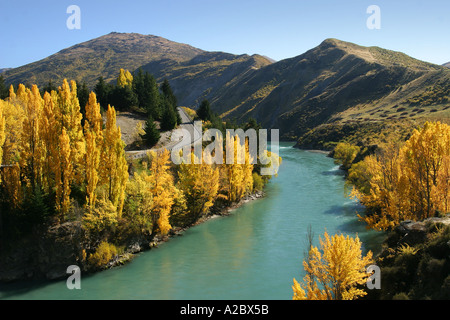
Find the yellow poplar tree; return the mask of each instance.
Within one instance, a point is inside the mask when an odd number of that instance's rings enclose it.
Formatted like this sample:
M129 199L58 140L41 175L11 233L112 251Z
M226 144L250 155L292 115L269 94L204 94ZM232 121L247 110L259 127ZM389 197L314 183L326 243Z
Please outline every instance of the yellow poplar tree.
M176 192L176 188L174 182L174 178L170 171L170 152L166 148L163 152L157 153L153 151L149 152L149 157L151 160L150 172L151 172L150 178L152 183L150 189L153 199L152 216L153 234L159 229L160 233L164 235L168 233L172 227L171 226L169 220L173 204L174 204Z
M140 172L135 172L133 179L131 179L127 185L126 195L127 197L128 203L134 203L131 209L124 212L128 215L125 218L129 220L131 228L141 234L150 234L152 231L152 219L153 197L151 192L152 182L152 177L147 174L147 164L144 162L144 169Z
M74 172L72 163L71 158L71 154L70 139L67 133L65 128L63 128L62 133L59 138L59 164L56 168L56 208L60 213L65 214L69 212L70 206L70 201L71 185L74 179Z
M44 152L40 134L40 120L44 102L36 85L33 85L32 89L26 89L17 95L24 105L25 117L24 117L21 141L22 145L20 161L20 165L26 177L27 182L32 188L41 183L42 173L45 151Z
M352 300L367 294L364 290L358 288L358 285L362 285L366 283L369 275L366 271L367 266L373 263L372 256L370 250L364 258L361 250L361 243L358 237L354 238L342 235L335 235L331 237L325 232L325 239L320 238L321 251L318 247L311 246L307 260L303 262L304 267L307 274L304 278L304 286L294 279L293 290L293 300Z
M367 208L370 214L360 218L366 222L369 228L380 230L392 229L404 220L422 220L440 214L448 214L450 197L449 176L450 138L450 126L445 124L428 122L419 130L415 130L409 140L399 149L391 148L379 155L367 157L364 161L364 172L358 173L371 178L365 182L369 187L362 192L361 188L353 190L353 195Z
M227 143L234 143L234 162L224 164L221 166L222 186L227 196L229 202L233 202L238 201L253 189L253 179L252 175L253 169L248 149L248 143L245 144L245 163L243 164L238 163L238 147L240 144L239 136L231 137L227 131Z
M44 156L45 160L43 168L43 175L42 186L45 192L49 193L55 186L55 172L54 168L59 165L59 157L58 153L59 139L58 125L55 113L56 113L54 99L47 91L44 95L44 105L42 115L40 121L40 135L42 139Z
M219 170L212 165L204 162L198 165L193 152L190 156L191 160L190 164L181 163L178 173L179 179L179 189L182 190L186 200L186 204L191 216L190 222L193 223L213 205L219 190Z
M107 185L109 199L117 209L118 214L120 218L123 208L126 185L128 178L128 166L125 156L124 143L121 138L121 130L116 124L116 112L114 107L109 106L106 115L106 126L103 132L103 145L101 155L101 162L100 179L101 183Z
M99 180L99 170L100 158L103 141L103 137L102 128L103 122L100 111L100 104L97 102L95 93L90 93L88 103L86 106L86 118L84 127L86 144L85 165L85 171L87 199L87 205L90 211L95 207L96 199L96 191Z
M125 70L121 68L119 74L117 81L117 85L120 87L130 87L132 86L133 78L132 74L127 70Z
M64 127L68 136L69 136L71 149L71 161L73 165L77 184L81 185L84 178L84 166L85 142L81 123L82 119L79 102L77 95L76 81L71 81L69 86L69 83L65 78L62 85L58 90L58 97L57 101L58 105L58 118L61 123L60 130Z
M3 100L0 100L0 165L2 165L3 155L3 146L5 142L6 138L5 125L5 117L3 114L4 103ZM2 182L1 171L0 172L0 183Z
M3 176L2 183L5 193L5 197L9 199L12 207L17 208L21 202L23 197L20 178L21 174L21 171L19 163L20 156L23 145L21 141L22 137L22 130L25 115L23 103L17 99L11 85L10 93L13 93L7 101L0 100L5 127L4 128L4 139L2 147L2 163L9 166L3 168L2 171Z

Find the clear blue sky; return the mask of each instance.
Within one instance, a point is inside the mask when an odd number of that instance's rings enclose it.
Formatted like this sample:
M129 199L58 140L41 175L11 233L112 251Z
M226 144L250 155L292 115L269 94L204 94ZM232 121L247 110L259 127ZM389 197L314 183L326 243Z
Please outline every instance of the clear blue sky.
M97 0L11 1L1 0L0 5L0 67L16 67L39 60L70 46L113 32L132 32L155 35L210 51L222 51L238 54L261 54L279 60L296 56L318 45L326 38L335 38L367 46L377 46L403 52L422 60L440 64L450 61L450 0L407 1L403 0L206 0L108 0ZM70 15L66 13L67 7L73 4L81 8L81 30L69 30L66 26L66 21ZM365 26L370 14L365 13L369 5L378 5L381 10L381 30L370 30Z

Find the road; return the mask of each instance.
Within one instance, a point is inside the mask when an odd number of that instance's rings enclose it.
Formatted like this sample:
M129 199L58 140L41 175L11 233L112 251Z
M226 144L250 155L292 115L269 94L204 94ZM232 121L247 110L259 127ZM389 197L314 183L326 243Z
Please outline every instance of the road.
M182 122L178 128L172 131L172 135L171 140L168 144L163 147L144 150L132 151L127 151L126 154L127 159L141 159L146 157L149 151L153 151L157 152L162 151L166 149L170 151L176 146L180 148L187 145L191 145L198 141L202 139L202 134L201 129L195 127L193 121L189 116L183 109L179 107L178 111L182 120ZM183 130L189 132L191 139L185 141L181 144L184 136L183 134Z

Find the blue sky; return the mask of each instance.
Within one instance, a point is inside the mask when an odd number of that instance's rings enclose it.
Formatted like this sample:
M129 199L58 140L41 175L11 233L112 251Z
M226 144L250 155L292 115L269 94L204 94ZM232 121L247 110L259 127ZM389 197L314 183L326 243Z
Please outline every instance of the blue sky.
M424 1L408 0L283 0L147 0L109 1L99 0L9 1L1 0L0 5L0 67L16 67L39 60L70 46L113 32L132 32L155 35L210 51L222 51L238 54L261 54L279 60L299 55L321 43L325 38L335 38L367 46L378 46L388 49L400 51L422 60L440 64L450 61L450 0L432 0ZM70 5L78 5L81 10L81 30L69 30L65 24L70 15L65 12ZM381 30L369 30L365 23L370 15L366 11L370 5L378 5L381 10Z

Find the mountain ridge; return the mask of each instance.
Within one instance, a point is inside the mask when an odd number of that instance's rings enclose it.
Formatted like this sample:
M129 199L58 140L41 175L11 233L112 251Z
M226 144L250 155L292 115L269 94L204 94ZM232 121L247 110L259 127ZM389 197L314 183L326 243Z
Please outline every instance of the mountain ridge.
M152 35L143 35L132 33L112 33L64 49L40 61L7 71L3 74L7 83L27 82L45 86L50 79L57 84L64 78L85 81L91 89L101 75L110 83L116 80L120 67L133 72L140 68L154 75L158 82L168 79L181 106L196 108L203 99L209 99L213 109L224 118L244 122L253 117L266 128L279 128L283 139L297 139L320 125L334 123L414 119L425 116L438 117L450 117L447 103L450 92L450 72L448 68L419 60L402 53L374 46L366 47L333 38L326 39L317 46L300 55L275 62L261 55L237 55L220 51L210 52ZM427 105L423 108L417 107L422 101Z
M280 128L282 137L295 139L322 123L337 121L342 114L348 118L349 109L353 109L353 114L365 113L354 109L385 108L387 104L392 107L437 81L448 79L450 74L446 68L409 57L405 54L376 47L364 47L334 39L327 39L318 46L299 56L283 60L265 67L263 71L258 71L245 79L246 86L238 82L232 87L226 88L224 94L220 95L213 101L218 111L226 118L236 118L240 121L245 121L251 117L261 122L264 127L273 128ZM248 98L242 99L226 98L233 96L243 96ZM404 86L405 98L398 90ZM378 117L381 121L384 117Z

